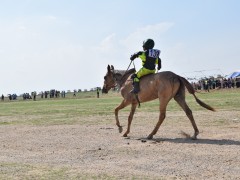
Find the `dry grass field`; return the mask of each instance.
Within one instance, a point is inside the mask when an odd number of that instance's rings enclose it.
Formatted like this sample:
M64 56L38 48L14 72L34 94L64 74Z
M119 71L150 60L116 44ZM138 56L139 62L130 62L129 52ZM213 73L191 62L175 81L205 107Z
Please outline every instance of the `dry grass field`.
M187 101L193 113L200 132L197 140L191 140L181 133L193 134L193 129L185 114L173 100L169 104L166 118L153 140L146 140L147 135L151 132L158 119L158 100L143 104L137 110L133 120L131 132L127 138L122 137L116 126L113 112L115 107L121 102L120 94L116 93L101 96L98 100L93 93L79 93L76 98L56 99L37 99L37 101L25 101L19 100L12 102L6 101L0 103L0 179L240 179L240 89L213 91L209 93L204 92L196 94L200 99L216 108L216 112L207 111L199 106L188 93ZM129 106L118 114L124 130L126 130Z

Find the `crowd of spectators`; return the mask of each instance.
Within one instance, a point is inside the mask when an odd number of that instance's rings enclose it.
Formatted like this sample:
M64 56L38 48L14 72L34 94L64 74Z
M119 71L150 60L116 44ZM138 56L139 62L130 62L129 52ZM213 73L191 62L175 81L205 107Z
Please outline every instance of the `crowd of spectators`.
M65 91L61 91L61 92L54 89L53 89L49 91L40 92L40 94L39 94L42 99L45 98L59 98L60 96L65 99L66 93ZM29 100L31 99L36 100L37 95L36 91L34 91L30 93L24 93L21 95L19 97L22 97L23 100ZM13 100L17 100L17 96L18 97L16 94L8 94L8 96L7 96L10 101ZM5 99L5 97L2 93L1 100L2 101L6 100Z
M192 84L195 90L202 90L209 91L211 89L218 89L235 88L240 88L240 78L208 78L203 78L196 82L192 82Z
M8 94L8 99L11 100L17 100L17 95L15 94ZM5 97L2 93L1 100L2 101L4 101Z
M22 95L23 99L23 100L32 99L32 97L29 93L25 93Z
M51 91L44 91L43 93L43 90L40 94L42 99L43 98L48 98L49 95L49 98L59 98L61 94L62 99L63 98L65 98L66 92L65 91L61 91L61 92L57 90L53 89L49 90Z

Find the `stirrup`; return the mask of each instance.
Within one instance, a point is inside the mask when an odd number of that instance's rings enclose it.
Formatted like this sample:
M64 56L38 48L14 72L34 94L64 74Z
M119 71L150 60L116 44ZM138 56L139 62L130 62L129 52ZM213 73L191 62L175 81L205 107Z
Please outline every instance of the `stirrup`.
M130 92L130 93L135 94L139 93L137 91L136 93L134 89L133 88Z
M140 90L136 90L134 87L130 92L130 93L137 94L141 91Z

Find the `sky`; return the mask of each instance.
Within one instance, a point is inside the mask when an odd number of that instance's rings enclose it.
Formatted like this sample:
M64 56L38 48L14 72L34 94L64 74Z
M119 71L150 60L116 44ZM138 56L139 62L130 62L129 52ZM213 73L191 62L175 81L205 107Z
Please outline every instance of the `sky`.
M53 89L61 90L88 89L103 86L103 78L106 73L108 64L112 65L117 69L126 70L130 62L130 55L142 49L142 42L151 37L155 42L155 48L161 50L162 67L161 71L172 71L184 77L195 77L222 74L227 75L240 69L240 0L127 0L20 0L0 0L0 94L21 93L36 91L38 92ZM141 59L135 59L136 70L141 68Z

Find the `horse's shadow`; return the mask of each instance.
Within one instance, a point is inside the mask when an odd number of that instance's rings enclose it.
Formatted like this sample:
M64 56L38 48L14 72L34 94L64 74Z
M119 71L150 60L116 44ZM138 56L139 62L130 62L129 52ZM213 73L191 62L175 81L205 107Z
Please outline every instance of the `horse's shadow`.
M172 139L168 138L156 138L149 140L145 138L141 138L136 140L142 140L140 141L145 142L149 141L153 143L160 143L169 142L173 143L190 144L201 144L218 145L236 145L240 146L240 141L225 139L201 139L193 140L190 138L176 138Z

